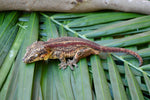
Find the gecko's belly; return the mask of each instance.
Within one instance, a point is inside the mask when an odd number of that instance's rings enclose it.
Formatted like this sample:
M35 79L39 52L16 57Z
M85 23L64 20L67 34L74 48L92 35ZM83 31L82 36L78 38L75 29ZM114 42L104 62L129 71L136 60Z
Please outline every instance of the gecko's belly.
M52 55L50 59L59 59L60 57L69 58L73 58L76 54L77 52L86 48L89 48L86 46L79 45L73 46L75 45L70 45L66 47L60 47L62 46L54 48L53 48L52 52L53 51Z
M72 51L74 50L68 51L66 51L54 50L52 54L51 55L50 57L49 55L49 59L54 59L67 58L73 58L76 53L76 50Z
M74 51L70 52L63 52L64 57L67 58L73 58L75 56L76 52Z

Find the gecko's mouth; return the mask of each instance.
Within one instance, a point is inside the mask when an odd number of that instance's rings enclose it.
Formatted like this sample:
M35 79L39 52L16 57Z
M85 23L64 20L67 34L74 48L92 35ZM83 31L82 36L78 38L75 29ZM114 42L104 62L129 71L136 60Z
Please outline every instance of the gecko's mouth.
M40 57L31 56L33 57L25 57L22 59L24 63L34 63L32 62L43 60L43 58L38 58Z
M26 60L24 56L22 60L25 64L26 62Z
M29 61L24 58L22 59L24 63L31 63Z
M26 59L24 58L22 59L24 63L32 63L33 61L33 59Z

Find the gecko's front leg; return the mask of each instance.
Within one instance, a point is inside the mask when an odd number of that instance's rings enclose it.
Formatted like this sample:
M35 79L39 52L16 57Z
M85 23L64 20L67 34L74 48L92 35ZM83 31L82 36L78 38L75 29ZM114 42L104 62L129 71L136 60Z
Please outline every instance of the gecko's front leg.
M63 52L61 51L54 50L54 52L52 52L52 56L50 56L50 59L59 59L61 63L58 65L60 66L59 69L62 69L60 68L64 69L68 66L67 65L65 57Z
M66 59L63 57L62 57L58 59L62 62L58 65L60 66L59 69L62 69L60 68L64 69L68 68L67 67Z

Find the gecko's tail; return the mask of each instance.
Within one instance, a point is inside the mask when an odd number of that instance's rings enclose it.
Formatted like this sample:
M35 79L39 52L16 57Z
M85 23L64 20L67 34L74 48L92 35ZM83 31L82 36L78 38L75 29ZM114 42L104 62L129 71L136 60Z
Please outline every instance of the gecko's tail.
M126 49L122 48L108 47L101 47L101 51L104 52L119 52L126 53L132 55L138 59L139 61L139 66L141 66L143 64L143 60L140 55L133 51Z

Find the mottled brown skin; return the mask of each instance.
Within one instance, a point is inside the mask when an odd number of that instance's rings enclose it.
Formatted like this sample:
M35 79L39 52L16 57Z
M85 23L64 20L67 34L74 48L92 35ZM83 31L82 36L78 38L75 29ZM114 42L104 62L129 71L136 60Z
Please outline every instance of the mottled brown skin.
M61 68L65 69L68 65L73 71L73 66L77 67L77 64L76 64L80 59L88 56L92 54L96 54L96 55L102 52L121 52L130 54L134 56L139 60L140 66L142 65L143 61L141 57L136 53L130 50L122 48L118 48L110 47L101 46L91 41L79 38L73 37L59 37L61 38L51 39L45 42L40 41L34 42L31 46L27 47L26 53L23 59L24 62L26 63L30 63L41 60L56 59L58 59L62 62L59 64L60 68ZM66 61L66 58L74 58L71 60Z

